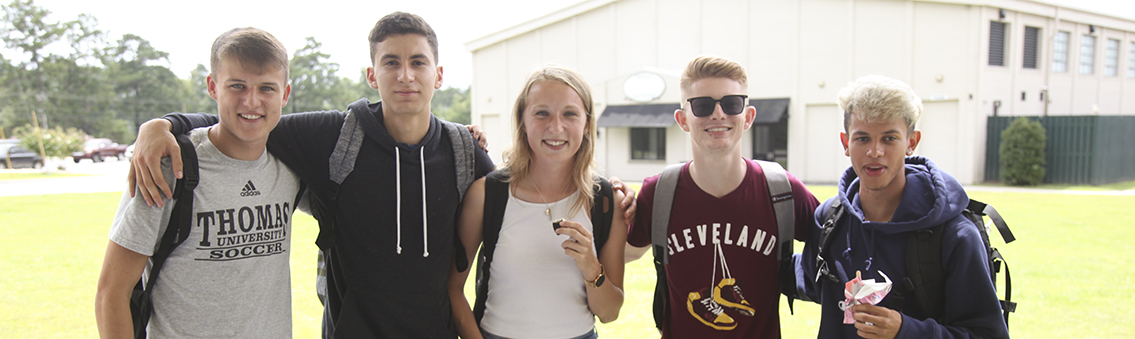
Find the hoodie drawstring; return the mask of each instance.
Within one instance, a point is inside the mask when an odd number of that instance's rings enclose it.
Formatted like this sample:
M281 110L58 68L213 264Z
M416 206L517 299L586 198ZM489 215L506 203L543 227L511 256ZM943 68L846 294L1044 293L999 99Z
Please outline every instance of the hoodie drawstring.
M428 232L427 209L426 186L424 154L424 147L419 147L419 153L421 172L421 183L423 219L422 218L423 232L423 257L429 257L428 248Z
M401 201L400 158L400 152L397 146L395 146L394 151L396 158L395 164L396 170L396 220L397 230L396 239L397 237L396 253L401 255Z
M396 253L401 255L401 172L400 151L396 145L394 151L396 158L395 164L396 168L396 210L397 238ZM419 147L419 157L421 168L422 202L423 218L423 257L428 257L428 231L426 186L424 154L424 147Z

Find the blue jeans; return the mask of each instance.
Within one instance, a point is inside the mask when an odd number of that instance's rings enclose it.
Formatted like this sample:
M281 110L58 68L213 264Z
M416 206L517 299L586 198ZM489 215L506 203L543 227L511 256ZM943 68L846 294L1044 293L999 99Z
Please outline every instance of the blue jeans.
M594 328L591 331L585 334L575 337L569 339L598 339L598 335ZM490 333L482 329L481 332L485 339L506 339L508 338L501 337Z

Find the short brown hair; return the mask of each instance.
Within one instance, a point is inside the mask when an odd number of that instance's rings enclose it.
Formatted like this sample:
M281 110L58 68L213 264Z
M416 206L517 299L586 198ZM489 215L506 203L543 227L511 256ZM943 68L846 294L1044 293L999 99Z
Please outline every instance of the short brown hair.
M370 46L370 53L371 63L374 64L377 45L391 35L404 34L417 34L426 37L429 44L432 49L435 66L438 62L438 42L437 37L434 31L428 23L418 15L402 12L393 12L380 19L375 25L370 32L368 38Z
M222 58L231 57L241 62L242 66L251 68L260 73L283 69L286 80L290 74L288 53L281 42L268 32L252 27L244 28L236 28L222 34L215 39L211 49L210 74L216 76L216 71L220 68Z
M739 82L743 87L747 88L747 77L745 69L738 63L724 58L712 56L700 56L691 60L683 72L680 81L680 86L682 94L682 100L687 99L692 83L700 79L719 77L728 78Z

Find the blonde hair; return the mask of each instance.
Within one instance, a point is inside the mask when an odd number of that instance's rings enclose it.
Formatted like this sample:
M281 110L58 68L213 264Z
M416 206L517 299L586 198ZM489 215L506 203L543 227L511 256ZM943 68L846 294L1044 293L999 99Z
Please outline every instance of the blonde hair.
M700 79L719 77L728 78L736 81L740 83L742 87L747 88L747 77L745 69L738 63L724 58L712 56L698 56L690 61L681 76L680 82L682 105L688 98L692 83Z
M898 80L880 75L868 75L857 79L840 90L838 97L838 103L844 114L844 132L848 132L852 114L869 123L882 122L898 118L903 118L908 128L907 133L913 133L923 111L922 101L909 85Z
M533 150L528 143L523 117L531 89L537 83L548 81L558 81L572 88L580 97L585 113L587 132L584 133L580 147L575 156L571 181L576 186L581 198L572 204L571 211L575 212L582 208L591 204L593 197L594 178L597 174L594 168L594 142L597 136L597 129L590 87L579 73L558 65L548 65L532 72L528 77L523 88L517 98L513 112L513 146L505 152L502 167L509 172L509 182L516 182L529 177L529 166L532 159Z

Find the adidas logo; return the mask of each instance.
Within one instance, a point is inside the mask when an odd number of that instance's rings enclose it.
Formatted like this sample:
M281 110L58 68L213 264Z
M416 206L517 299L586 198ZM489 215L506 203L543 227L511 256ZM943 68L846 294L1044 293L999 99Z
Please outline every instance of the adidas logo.
M243 188L240 194L243 197L253 196L257 196L261 193L257 191L255 185L249 180Z

